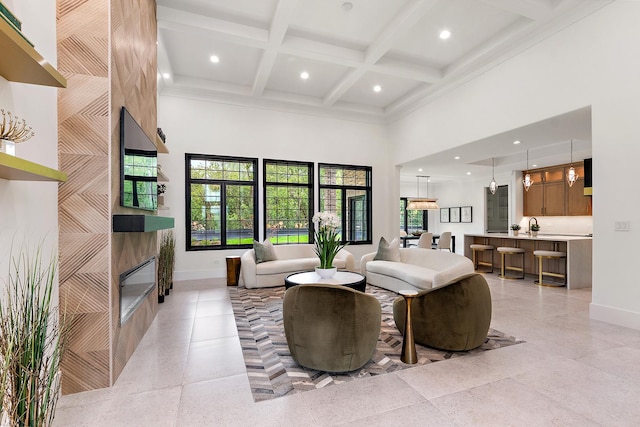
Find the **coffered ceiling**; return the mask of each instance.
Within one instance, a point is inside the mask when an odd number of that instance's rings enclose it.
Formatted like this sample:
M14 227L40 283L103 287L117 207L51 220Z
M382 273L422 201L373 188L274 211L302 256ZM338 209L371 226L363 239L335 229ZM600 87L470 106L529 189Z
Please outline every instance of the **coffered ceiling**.
M159 94L187 96L224 102L371 120L390 120L462 83L581 18L603 2L593 0L238 0L157 0ZM440 39L442 30L451 31L449 39ZM309 73L306 80L300 77L303 72ZM210 60L214 55L220 60L215 63Z

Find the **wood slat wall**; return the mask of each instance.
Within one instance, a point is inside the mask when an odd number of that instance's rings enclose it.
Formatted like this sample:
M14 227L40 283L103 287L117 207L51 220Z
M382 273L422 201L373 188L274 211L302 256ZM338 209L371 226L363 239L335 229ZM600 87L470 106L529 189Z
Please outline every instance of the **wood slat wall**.
M57 0L58 68L68 81L68 88L59 91L58 106L59 136L59 166L70 178L59 188L60 258L60 304L76 313L70 334L68 351L63 361L63 394L111 386L115 381L155 315L156 305L155 293L150 296L139 311L121 329L119 325L119 303L118 274L156 254L156 233L138 233L127 235L111 234L111 216L115 213L126 213L119 206L119 108L126 105L150 136L155 136L156 118L156 33L155 1L151 0Z

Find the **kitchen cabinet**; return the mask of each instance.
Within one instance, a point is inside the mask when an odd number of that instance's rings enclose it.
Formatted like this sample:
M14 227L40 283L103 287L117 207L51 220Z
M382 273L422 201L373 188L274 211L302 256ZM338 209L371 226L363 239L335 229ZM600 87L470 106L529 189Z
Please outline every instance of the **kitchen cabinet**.
M562 165L529 171L531 177L534 182L528 192L524 192L524 203L523 210L525 216L560 216L583 215L591 215L591 196L583 196L584 182L584 168L582 162L573 164L579 177L578 181L570 188L566 182L566 175L571 165Z

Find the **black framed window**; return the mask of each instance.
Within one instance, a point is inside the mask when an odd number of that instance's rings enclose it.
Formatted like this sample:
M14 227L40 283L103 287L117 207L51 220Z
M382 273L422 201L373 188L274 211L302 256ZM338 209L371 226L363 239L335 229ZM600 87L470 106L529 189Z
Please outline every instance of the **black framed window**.
M230 249L243 248L251 248L254 239L258 239L257 216L257 159L187 153L185 157L186 165L186 250Z
M342 241L352 244L370 244L372 237L371 225L372 221L372 168L367 166L338 165L334 164L318 164L319 186L319 210L335 213L341 220L341 226L338 231Z
M276 244L308 243L312 241L312 229L310 225L310 220L313 214L313 174L314 170L313 163L264 159L264 236Z
M400 198L400 230L404 230L408 235L415 231L428 230L428 211L424 210L407 210L408 198Z

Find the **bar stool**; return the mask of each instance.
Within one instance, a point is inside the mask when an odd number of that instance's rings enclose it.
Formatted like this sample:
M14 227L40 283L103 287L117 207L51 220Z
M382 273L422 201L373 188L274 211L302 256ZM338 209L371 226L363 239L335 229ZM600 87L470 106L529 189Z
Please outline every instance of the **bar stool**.
M549 272L543 271L543 258L552 259L557 259L559 260L564 259L565 265L565 272L566 270L566 252L543 250L536 250L532 253L538 258L538 269L539 279L533 283L543 286L550 286L559 287L566 286L567 281L566 274L562 274L553 272ZM552 282L543 282L543 275L560 278L564 279L562 283Z
M471 244L470 248L472 251L472 258L474 265L474 269L477 270L479 265L486 266L490 267L490 272L493 273L494 263L494 246L490 245L480 244ZM491 261L490 263L478 261L478 252L484 252L487 251L491 251Z
M501 272L500 277L507 279L525 279L524 267L525 261L524 253L525 255L525 250L521 248L509 247L498 247L497 250L501 257ZM505 255L520 255L522 258L522 267L518 267L508 266L505 265ZM522 273L522 275L518 277L510 277L505 274L506 270L518 271Z

